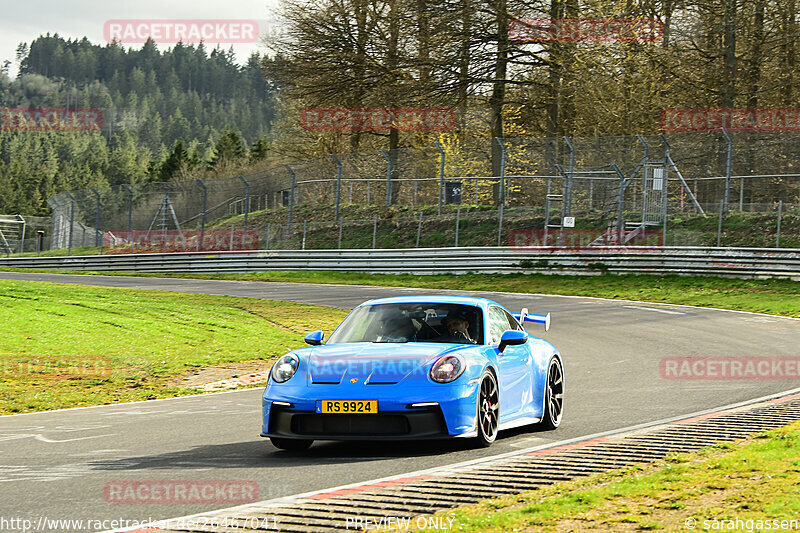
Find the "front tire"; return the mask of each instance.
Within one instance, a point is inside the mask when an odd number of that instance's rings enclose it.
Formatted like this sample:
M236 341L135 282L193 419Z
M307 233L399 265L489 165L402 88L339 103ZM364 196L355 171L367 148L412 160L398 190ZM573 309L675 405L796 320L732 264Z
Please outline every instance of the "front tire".
M538 427L543 430L554 430L560 426L563 416L564 380L563 368L559 357L553 357L550 361L548 368L548 372L545 384L545 395L544 410L542 420Z
M477 429L477 442L482 447L489 447L495 440L497 435L499 424L499 396L496 378L493 373L487 370L484 373L481 379L478 394L477 417L476 423Z
M294 439L275 437L270 437L270 440L273 446L280 449L290 451L303 451L309 448L314 441L310 439Z

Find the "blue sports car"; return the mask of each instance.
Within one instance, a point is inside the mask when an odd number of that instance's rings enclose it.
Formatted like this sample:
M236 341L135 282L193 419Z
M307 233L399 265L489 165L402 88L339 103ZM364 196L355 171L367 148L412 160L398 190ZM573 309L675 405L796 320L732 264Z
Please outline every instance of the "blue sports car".
M500 430L535 423L545 430L558 428L563 414L564 374L560 352L550 343L529 334L521 324L538 321L549 327L549 315L530 315L525 308L516 315L487 298L440 296L389 297L368 301L353 309L325 342L322 331L310 332L304 339L312 346L295 350L281 357L272 367L270 379L263 394L263 437L269 437L276 448L296 450L307 449L314 440L364 440L429 439L452 437L473 437L480 446L490 446Z

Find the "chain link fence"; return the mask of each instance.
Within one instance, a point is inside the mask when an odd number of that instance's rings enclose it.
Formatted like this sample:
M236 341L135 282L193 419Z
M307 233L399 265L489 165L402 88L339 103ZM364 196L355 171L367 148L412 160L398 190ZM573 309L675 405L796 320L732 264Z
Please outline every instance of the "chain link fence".
M339 154L296 162L233 178L122 185L109 188L62 192L47 200L53 212L46 248L70 253L271 249L445 246L513 245L514 230L539 231L548 238L587 230L598 234L591 242L639 242L642 234L660 233L660 243L675 245L739 245L740 241L791 245L795 211L800 207L800 135L789 133L738 133L714 132L587 138L511 138L464 142L443 140L430 146L366 153ZM28 234L21 249L30 254L36 249L34 235ZM783 221L784 241L780 241L780 217L790 217ZM724 234L736 224L736 236Z

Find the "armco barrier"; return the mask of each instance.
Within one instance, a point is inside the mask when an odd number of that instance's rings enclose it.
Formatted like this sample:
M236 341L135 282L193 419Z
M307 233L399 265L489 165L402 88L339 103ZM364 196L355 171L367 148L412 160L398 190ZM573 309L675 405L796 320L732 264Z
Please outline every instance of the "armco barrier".
M537 272L586 275L602 272L695 275L716 275L742 277L779 277L800 280L800 249L713 248L687 247L654 248L646 247L599 247L579 249L483 247L478 248L377 249L339 250L287 250L232 252L115 255L27 258L0 258L0 267L51 269L79 271L158 272L198 272L317 271L345 271L371 273L400 273L423 274L476 272L485 273Z

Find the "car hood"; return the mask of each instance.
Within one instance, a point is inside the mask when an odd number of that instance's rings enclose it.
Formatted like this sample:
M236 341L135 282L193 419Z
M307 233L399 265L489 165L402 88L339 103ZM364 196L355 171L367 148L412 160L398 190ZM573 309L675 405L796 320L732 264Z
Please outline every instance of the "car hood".
M367 384L387 384L396 383L413 376L426 377L430 366L435 360L446 353L459 351L475 346L438 343L349 343L316 347L312 348L307 358L309 382L316 384L337 384L345 380L357 380Z

